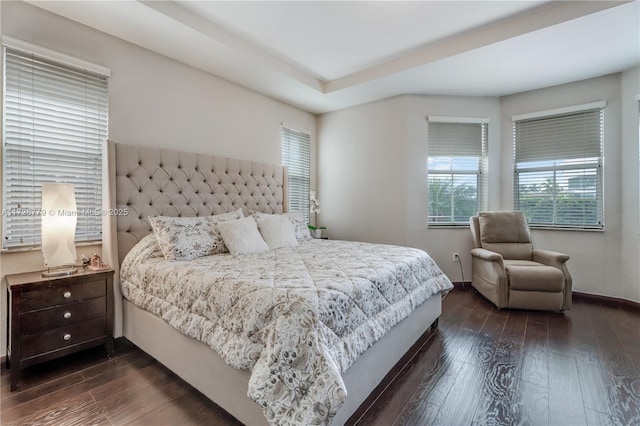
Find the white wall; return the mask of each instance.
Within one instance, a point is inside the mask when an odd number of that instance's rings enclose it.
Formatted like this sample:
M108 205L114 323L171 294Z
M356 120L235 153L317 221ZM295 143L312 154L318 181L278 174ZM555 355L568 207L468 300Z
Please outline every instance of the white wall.
M462 281L459 266L451 261L452 252L460 252L466 281L470 279L470 250L472 243L469 229L427 229L426 168L427 115L489 117L489 209L512 209L512 115L586 103L606 99L605 124L605 232L557 231L534 231L534 243L537 247L566 252L571 256L569 267L574 279L574 290L640 301L638 221L638 131L637 108L634 97L638 92L638 68L624 73L498 98L441 97L416 95L400 97L322 115L318 120L318 138L319 196L323 203L322 221L328 225L331 237L408 245L425 249L453 281ZM384 224L385 229L370 228L369 224ZM390 135L398 135L390 143ZM385 192L376 193L381 186Z
M116 141L145 144L276 164L281 162L280 127L282 122L310 131L312 148L312 186L315 186L316 119L313 115L238 86L216 77L22 2L0 2L2 34L61 52L108 67L113 72L109 82L109 137ZM21 253L0 253L0 271L2 303L0 309L0 354L5 355L6 284L3 275L43 269L44 264L39 250ZM78 254L101 250L99 246L78 248Z
M638 101L636 96L640 95L640 66L622 73L621 90L622 118L622 156L621 160L622 218L622 246L620 255L622 259L622 273L620 278L624 291L623 297L633 300L640 301L640 153L638 114Z
M406 212L406 162L407 142L405 122L407 99L404 95L320 116L318 123L318 139L323 141L318 150L318 196L321 203L317 222L328 227L327 233L331 238L400 244L405 244Z

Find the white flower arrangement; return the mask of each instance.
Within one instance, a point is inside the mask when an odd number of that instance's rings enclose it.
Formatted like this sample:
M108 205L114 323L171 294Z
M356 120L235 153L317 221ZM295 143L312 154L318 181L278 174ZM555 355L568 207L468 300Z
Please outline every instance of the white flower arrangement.
M315 218L315 227L309 223L308 228L312 230L325 229L327 227L319 226L318 225L317 215L320 213L320 203L316 196L316 192L312 190L309 193L309 209L310 213L314 214Z
M309 193L310 207L310 213L317 214L321 213L319 207L320 205L319 201L316 197L316 192L314 191L310 191Z

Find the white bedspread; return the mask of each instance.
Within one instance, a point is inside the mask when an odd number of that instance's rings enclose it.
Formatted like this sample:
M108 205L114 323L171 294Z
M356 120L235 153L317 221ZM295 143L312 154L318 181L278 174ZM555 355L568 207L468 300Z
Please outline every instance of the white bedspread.
M161 256L152 233L138 243L125 258L121 270L122 293L126 299L162 318L177 330L209 345L229 364L236 368L252 370L247 394L262 407L271 424L327 424L347 397L341 375L364 351L434 293L449 290L453 285L425 252L413 248L340 241L314 240L305 242L294 248L279 249L259 254L236 256L225 254L212 255L189 261L167 261Z

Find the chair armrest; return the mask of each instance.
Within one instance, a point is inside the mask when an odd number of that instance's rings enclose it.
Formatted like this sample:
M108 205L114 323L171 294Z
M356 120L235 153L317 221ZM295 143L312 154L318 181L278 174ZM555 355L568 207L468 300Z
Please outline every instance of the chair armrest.
M470 250L470 254L474 257L476 257L487 261L499 263L503 268L503 264L504 264L502 255L498 254L498 253L481 248L475 248Z
M533 261L546 265L555 267L561 269L562 264L568 261L570 257L563 253L555 252L547 250L534 249L532 253L533 257Z
M508 279L502 255L498 253L482 248L474 248L470 250L472 265L472 285L475 289L501 308L508 306Z
M532 260L548 266L554 267L562 271L565 279L564 296L562 310L570 310L572 306L572 278L566 264L570 257L563 253L556 252L545 250L534 249L532 253Z

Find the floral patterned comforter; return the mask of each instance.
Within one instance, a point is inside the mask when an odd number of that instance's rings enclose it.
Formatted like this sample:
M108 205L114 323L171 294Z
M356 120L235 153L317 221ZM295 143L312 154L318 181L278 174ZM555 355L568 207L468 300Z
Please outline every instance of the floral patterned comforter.
M272 250L264 253L239 256L218 254L187 261L168 261L163 258L152 233L138 243L125 258L121 270L122 293L126 299L160 317L179 331L209 345L229 364L235 368L251 370L248 395L261 405L270 424L327 424L347 397L341 375L364 351L433 294L451 289L451 283L428 255L420 250L403 247L341 241L314 240L303 242L297 247Z

